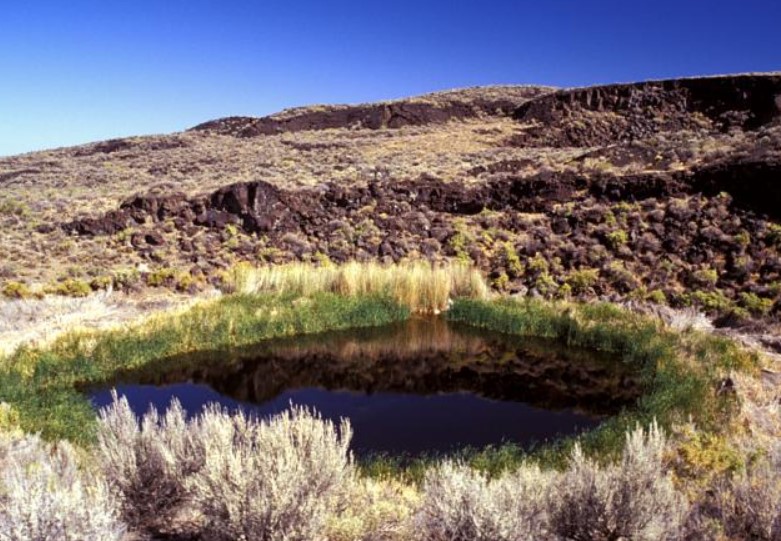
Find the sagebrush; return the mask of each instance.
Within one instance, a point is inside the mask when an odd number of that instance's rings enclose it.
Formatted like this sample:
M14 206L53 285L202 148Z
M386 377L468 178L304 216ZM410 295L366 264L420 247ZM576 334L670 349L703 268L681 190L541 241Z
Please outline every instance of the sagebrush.
M119 510L103 478L81 466L74 448L65 441L53 446L46 443L36 436L0 433L0 541L118 541L123 538L125 527L119 517Z
M191 526L205 539L311 540L315 538L336 505L336 499L354 479L355 469L348 447L353 432L347 420L337 426L306 408L294 407L267 420L259 420L240 413L232 414L216 406L207 407L202 413L189 420L176 401L163 417L153 409L139 421L131 410L126 399L118 399L102 412L98 450L102 467L122 503L123 516L137 528L157 533L168 527L171 520L189 505L204 518Z

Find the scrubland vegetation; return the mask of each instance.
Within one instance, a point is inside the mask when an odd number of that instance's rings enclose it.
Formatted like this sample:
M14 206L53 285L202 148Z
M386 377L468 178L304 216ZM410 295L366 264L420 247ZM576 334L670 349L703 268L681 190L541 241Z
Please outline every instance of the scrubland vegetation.
M417 265L401 269L353 264L343 268L296 266L266 269L239 268L234 271L230 295L120 329L65 334L44 347L22 347L0 361L0 486L0 539L120 539L124 532L178 539L347 540L457 540L780 539L781 530L781 452L778 435L778 404L767 406L766 427L746 425L744 397L715 392L722 378L756 374L760 359L726 339L693 330L673 330L658 321L606 304L582 304L524 299L486 299L485 286L477 274L464 267ZM509 333L554 338L573 346L613 352L641 373L645 394L636 406L579 438L548 445L528 453L498 449L429 462L414 476L403 469L366 467L354 461L349 451L350 422L337 426L313 412L294 407L282 415L262 421L211 408L188 420L179 405L137 419L121 397L98 418L76 386L110 380L118 374L176 354L205 349L227 349L268 338L391 322L409 317L411 311L431 313L447 308L450 319Z
M67 443L47 444L35 437L12 432L0 438L0 464L3 474L0 483L0 539L119 539L126 529L142 536L163 536L174 539L363 540L374 539L436 541L738 539L776 540L781 533L781 447L777 442L733 474L720 478L694 499L685 494L668 457L674 448L656 423L628 431L621 457L614 463L598 464L576 445L561 469L542 469L531 461L495 477L457 462L445 461L430 470L421 484L403 487L394 481L362 479L348 450L351 430L347 420L338 426L298 407L263 422L211 408L188 421L176 402L163 416L152 410L139 421L121 398L101 413L98 442L90 462L78 456Z

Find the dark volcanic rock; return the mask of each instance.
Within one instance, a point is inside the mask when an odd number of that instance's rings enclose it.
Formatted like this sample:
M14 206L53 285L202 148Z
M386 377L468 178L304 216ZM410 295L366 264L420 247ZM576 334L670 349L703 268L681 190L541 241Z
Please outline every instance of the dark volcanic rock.
M550 87L516 87L513 98L505 97L479 97L468 98L456 95L434 99L411 99L383 103L348 106L328 106L293 109L278 114L260 118L246 117L230 117L207 122L196 126L191 130L206 131L239 137L251 137L301 131L346 128L361 128L366 129L397 128L442 123L452 120L472 118L484 115L509 115L525 100L550 92Z
M701 131L725 131L732 127L752 130L771 122L781 114L778 97L781 93L781 75L739 75L734 76L682 79L601 86L563 90L537 98L521 105L514 113L516 120L534 126L514 139L515 144L526 146L598 146L639 139L659 132L684 130Z

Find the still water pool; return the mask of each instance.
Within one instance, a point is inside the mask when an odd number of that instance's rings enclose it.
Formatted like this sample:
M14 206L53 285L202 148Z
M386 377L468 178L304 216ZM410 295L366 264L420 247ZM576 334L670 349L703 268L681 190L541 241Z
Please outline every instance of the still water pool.
M413 455L450 452L466 446L479 448L509 442L525 446L588 430L636 400L640 390L629 368L617 359L548 342L491 332L437 318L422 318L392 325L275 340L228 352L204 352L161 360L139 371L123 373L115 381L88 391L96 408L110 404L112 387L127 398L133 410L140 415L153 406L163 411L175 397L191 415L199 412L203 406L214 401L231 410L241 409L252 415L268 416L288 408L291 403L313 407L330 419L349 418L355 431L352 447L358 456L380 453Z

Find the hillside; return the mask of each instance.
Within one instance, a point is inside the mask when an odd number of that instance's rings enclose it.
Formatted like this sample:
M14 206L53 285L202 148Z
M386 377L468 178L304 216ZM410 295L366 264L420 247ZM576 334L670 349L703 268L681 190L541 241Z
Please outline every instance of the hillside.
M377 104L303 107L261 118L233 117L207 122L181 133L115 140L0 159L0 285L9 297L42 291L77 294L109 286L134 291L158 287L194 292L220 280L222 271L238 261L266 262L429 259L458 258L478 265L498 290L535 296L626 299L702 307L724 324L775 323L781 309L781 73L646 82L560 90L545 87L503 86L460 90Z

